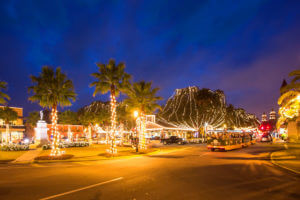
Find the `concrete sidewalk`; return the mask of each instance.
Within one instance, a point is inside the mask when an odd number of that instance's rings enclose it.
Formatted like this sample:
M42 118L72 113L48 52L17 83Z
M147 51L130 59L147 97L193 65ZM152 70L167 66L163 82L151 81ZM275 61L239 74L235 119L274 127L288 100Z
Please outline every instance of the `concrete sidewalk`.
M300 174L300 144L289 144L285 145L286 149L284 150L273 152L271 155L271 159L272 163L278 166L294 172L295 173Z
M13 161L11 162L14 163L28 163L33 162L35 157L36 157L41 153L42 149L43 148L40 148L36 149L30 150L19 157Z

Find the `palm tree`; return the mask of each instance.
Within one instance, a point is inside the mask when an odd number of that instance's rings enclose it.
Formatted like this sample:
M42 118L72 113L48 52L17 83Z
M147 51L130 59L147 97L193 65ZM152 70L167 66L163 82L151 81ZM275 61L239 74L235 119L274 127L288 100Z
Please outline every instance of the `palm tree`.
M293 77L293 78L290 83L285 85L285 86L280 89L280 92L283 93L284 93L291 90L298 91L300 91L300 81L299 83L300 77L300 70L295 70L289 73L289 77Z
M29 92L32 92L34 94L28 99L33 102L38 102L40 106L45 107L51 108L52 126L53 141L52 145L51 156L58 156L62 154L58 146L60 137L57 128L57 107L71 106L72 104L76 99L76 94L74 90L73 82L67 78L66 74L62 73L60 67L56 68L56 70L48 66L44 66L41 73L37 76L32 76L30 77L34 86L29 87Z
M6 90L7 88L7 83L3 81L0 81L0 99L0 104L6 104L8 99L9 101L10 99L10 98L6 93L2 92L1 91L2 90Z
M285 83L281 89L280 88L281 95L278 100L278 105L280 106L279 110L279 114L280 116L277 122L277 127L278 127L288 119L292 119L295 117L299 116L300 110L300 81L299 83L300 77L300 70L295 70L289 73L289 77L293 77L293 78L289 84Z
M18 115L17 112L12 109L8 107L5 107L0 109L0 117L4 122L6 125L6 136L5 140L7 143L11 141L11 133L9 131L9 124L14 121L18 119ZM2 142L4 142L4 138L2 136Z
M146 149L145 133L146 125L146 114L150 114L154 112L158 109L161 109L161 106L156 102L163 99L162 98L162 97L157 96L157 91L158 93L159 88L152 88L152 82L149 82L142 81L134 83L127 93L128 97L124 101L125 104L131 109L137 109L139 114L138 120L140 125L139 141L139 145L138 145L140 149Z
M295 117L299 116L300 110L300 92L298 91L290 90L290 91L283 93L278 100L278 105L280 106L279 110L279 114L280 116L277 123L277 127L278 127L288 119L292 119Z
M116 129L116 98L120 92L125 92L129 85L129 81L131 78L131 76L125 72L125 64L122 62L117 65L116 64L114 59L110 59L108 64L97 63L98 68L98 72L90 74L98 80L90 84L90 87L95 87L93 95L94 96L99 93L104 94L110 92L111 118L110 144L110 148L109 152L112 154L118 153L116 151L115 135Z

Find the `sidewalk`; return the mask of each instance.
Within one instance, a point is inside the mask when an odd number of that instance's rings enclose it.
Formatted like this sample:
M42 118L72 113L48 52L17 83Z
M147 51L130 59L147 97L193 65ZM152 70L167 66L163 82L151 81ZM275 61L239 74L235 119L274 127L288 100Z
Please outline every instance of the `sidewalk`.
M36 149L30 150L19 157L13 161L11 162L14 163L26 163L33 162L35 157L39 155L41 153L42 149L43 148L40 148Z
M273 152L271 155L271 159L272 163L278 166L294 172L295 173L300 174L300 144L287 144L289 145L285 145L286 149L281 151Z

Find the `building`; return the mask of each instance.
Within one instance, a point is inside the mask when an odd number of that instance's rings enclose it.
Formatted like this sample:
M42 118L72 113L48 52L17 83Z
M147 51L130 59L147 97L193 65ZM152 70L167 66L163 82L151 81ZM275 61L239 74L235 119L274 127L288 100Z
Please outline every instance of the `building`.
M259 130L264 133L271 134L272 134L272 136L278 137L279 135L277 134L276 127L277 117L276 112L272 109L269 114L269 119L265 113L263 113L261 123L259 126Z
M295 142L300 141L300 116L299 116L293 121L289 121L287 125L287 129L288 137L290 142Z
M84 131L84 127L81 125L73 125L57 124L57 129L59 133L61 138L64 139L70 139L75 140L82 137L86 137L86 133ZM51 124L47 124L47 134L49 138L50 141L51 137L51 133L52 135L51 129L52 131L52 126Z
M12 142L17 142L23 139L24 135L25 127L23 123L23 108L17 107L9 107L18 113L18 119L14 121L9 124L9 131L10 137ZM6 134L7 128L5 123L3 119L0 119L0 141L3 141L4 138L6 138ZM5 106L0 106L0 109L3 109L4 107Z
M264 122L268 121L267 120L267 116L264 112L262 115L261 121Z

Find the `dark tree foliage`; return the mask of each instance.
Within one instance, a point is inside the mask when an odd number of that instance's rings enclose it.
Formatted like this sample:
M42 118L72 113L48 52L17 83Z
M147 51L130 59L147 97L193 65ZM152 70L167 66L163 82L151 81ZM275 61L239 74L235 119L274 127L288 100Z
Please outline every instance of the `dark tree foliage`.
M109 126L110 120L110 102L94 101L89 105L82 108L78 110L78 116L80 124L84 125L88 125L89 123L96 124L96 123L103 126ZM118 102L117 105L117 119L118 123L122 123L125 127L126 129L130 129L133 128L135 122L132 116L132 114L127 107L123 102Z
M77 113L69 110L67 110L63 112L59 112L58 115L58 123L60 124L64 124L75 125L79 124Z
M31 111L26 119L26 124L28 124L33 127L36 127L37 122L40 120L40 113L37 111L32 111L32 113Z

